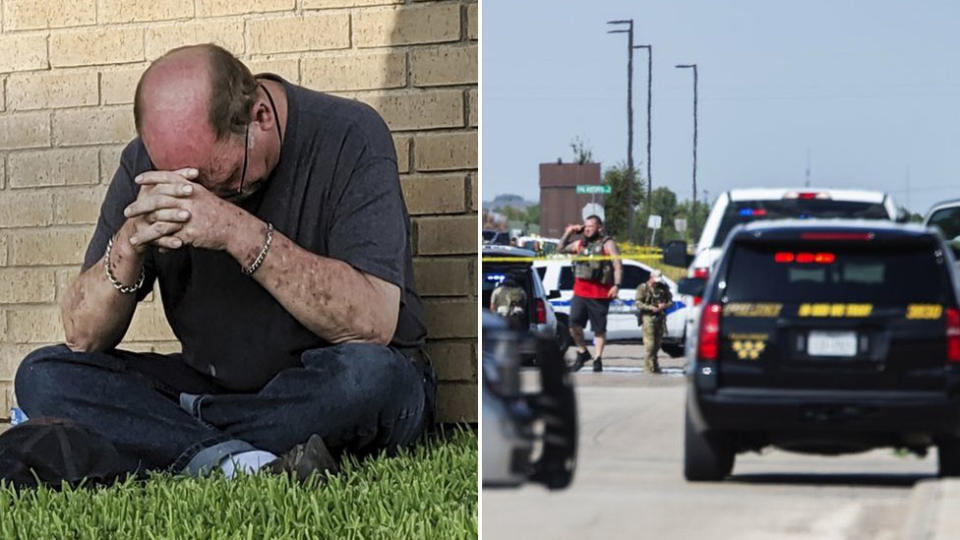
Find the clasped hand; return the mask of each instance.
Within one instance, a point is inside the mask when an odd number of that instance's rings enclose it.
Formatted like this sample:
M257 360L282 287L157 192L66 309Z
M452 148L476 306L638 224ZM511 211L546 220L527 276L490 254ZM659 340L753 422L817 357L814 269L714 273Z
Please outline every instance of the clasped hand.
M141 187L137 199L124 209L124 215L132 229L128 239L137 253L142 253L150 246L173 250L187 245L214 250L225 250L230 231L243 211L230 203L218 197L198 183L192 181L198 174L196 169L188 168L174 171L151 171L140 174L134 181Z

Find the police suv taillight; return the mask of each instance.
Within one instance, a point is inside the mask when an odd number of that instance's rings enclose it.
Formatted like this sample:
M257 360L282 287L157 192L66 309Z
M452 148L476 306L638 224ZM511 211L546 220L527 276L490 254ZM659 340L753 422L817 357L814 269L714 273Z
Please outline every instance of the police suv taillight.
M722 311L722 306L718 303L710 303L705 305L701 314L698 348L698 355L701 360L716 361L719 355L720 327Z
M953 308L946 309L946 328L947 350L947 361L952 362L960 362L960 310Z
M692 277L695 278L706 280L709 278L709 267L698 267L692 269ZM698 306L702 301L702 297L693 297L693 305Z
M537 324L544 324L547 322L546 317L546 306L544 300L537 298L536 301L536 318Z

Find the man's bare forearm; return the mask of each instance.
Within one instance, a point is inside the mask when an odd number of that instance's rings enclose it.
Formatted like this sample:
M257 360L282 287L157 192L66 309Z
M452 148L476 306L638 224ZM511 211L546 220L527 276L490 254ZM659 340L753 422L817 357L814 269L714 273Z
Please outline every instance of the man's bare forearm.
M614 272L614 283L619 285L622 284L623 270L623 266L620 257L620 253L616 243L612 241L608 241L608 252L613 259L612 261Z
M568 229L564 233L561 238L559 242L559 251L564 252L569 252L568 249L572 243L570 237L576 234Z
M388 344L396 329L400 303L400 290L397 286L364 274L343 261L319 256L304 249L282 234L274 230L271 245L265 258L253 276L289 313L308 329L331 343L358 341ZM237 231L236 238L227 249L241 265L246 266L255 260L263 246L266 228L262 221L253 218L248 224Z
M128 327L136 306L136 294L122 294L107 279L104 269L104 261L102 257L98 262L81 273L69 286L61 303L61 312L67 346L73 351L101 351L115 347L122 339ZM125 229L121 228L120 232L115 236L110 259L113 276L122 284L131 285L137 282L142 266L142 258L130 245Z

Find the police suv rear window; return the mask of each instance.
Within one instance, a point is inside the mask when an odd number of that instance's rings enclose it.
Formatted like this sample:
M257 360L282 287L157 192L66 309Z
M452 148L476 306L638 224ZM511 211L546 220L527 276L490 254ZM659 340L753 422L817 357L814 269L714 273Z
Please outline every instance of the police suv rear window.
M901 304L923 302L941 302L945 301L948 284L942 257L938 257L932 244L910 244L862 245L843 243L821 243L798 242L777 244L737 243L733 247L726 277L725 297L730 302L753 301L773 301L785 303L824 302L867 302L877 304Z
M883 204L852 201L838 201L827 199L798 199L739 201L729 204L723 216L712 247L721 247L730 231L738 224L761 220L786 219L831 218L866 219L891 219Z

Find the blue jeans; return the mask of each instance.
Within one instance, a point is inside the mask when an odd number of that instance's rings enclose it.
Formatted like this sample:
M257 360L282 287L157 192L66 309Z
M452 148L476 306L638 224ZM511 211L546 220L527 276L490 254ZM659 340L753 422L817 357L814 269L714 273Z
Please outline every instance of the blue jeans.
M281 454L318 433L335 456L345 451L360 456L384 450L390 452L415 442L422 434L435 402L435 379L429 365L411 359L392 348L372 344L352 343L305 351L301 356L302 367L283 370L256 393L235 393L222 388L212 378L186 365L179 354L166 355L112 350L104 352L73 352L63 345L44 347L28 355L17 370L15 388L19 405L30 418L53 417L69 419L114 443L124 461L120 467L131 472L162 469L175 472L199 473L216 466L224 456L255 448Z

